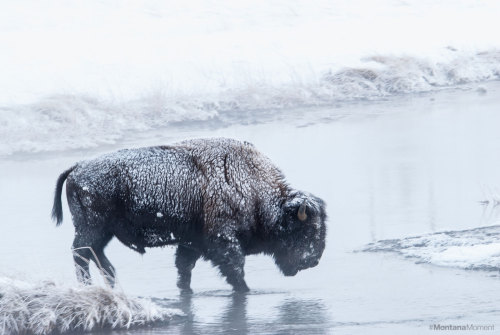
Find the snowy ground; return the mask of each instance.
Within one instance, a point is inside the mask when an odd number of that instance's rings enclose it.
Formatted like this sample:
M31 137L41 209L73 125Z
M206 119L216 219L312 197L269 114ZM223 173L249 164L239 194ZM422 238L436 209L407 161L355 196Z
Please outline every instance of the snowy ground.
M499 225L496 188L500 187L499 158L500 140L498 106L500 102L500 83L482 84L480 93L475 85L461 89L393 98L376 102L341 103L331 108L295 110L285 113L272 113L272 117L244 118L227 127L220 124L179 124L152 131L132 133L121 141L94 149L43 153L21 153L3 157L0 163L0 199L2 214L0 242L1 274L29 281L49 279L67 285L75 282L70 248L73 231L68 210L64 206L65 222L57 229L49 217L55 180L60 173L76 161L120 148L173 142L183 138L225 136L251 141L282 168L291 184L320 196L327 202L329 215L327 248L319 265L290 278L282 276L268 256L247 257L246 278L252 290L248 296L233 296L229 287L208 263L200 261L193 272L193 297L179 297L175 284L176 273L173 262L173 248L150 249L142 257L113 240L107 249L107 254L117 269L120 288L129 296L148 297L161 306L180 309L188 315L174 324L148 330L133 330L130 334L280 333L320 334L341 333L358 334L427 333L431 324L498 324L500 289L498 271L464 270L487 260L491 263L498 259L498 227L469 231L478 227ZM375 244L382 253L361 252L369 243L390 239L391 243ZM401 251L406 242L411 248L411 256ZM453 231L444 239L440 231Z

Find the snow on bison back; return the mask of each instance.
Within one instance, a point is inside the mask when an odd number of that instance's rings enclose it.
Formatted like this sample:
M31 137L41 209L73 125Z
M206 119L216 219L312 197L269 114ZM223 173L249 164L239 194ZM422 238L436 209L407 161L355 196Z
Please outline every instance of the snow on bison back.
M62 221L61 193L64 181L66 185L67 198L75 229L73 245L77 277L82 283L90 283L88 260L93 261L107 273L107 279L113 286L115 270L103 252L105 247L114 235L125 245L141 253L145 253L145 247L177 245L175 264L178 270L178 288L190 292L191 272L199 256L212 261L235 291L249 291L244 279L244 263L246 255L261 253L271 255L284 275L292 276L301 270L316 266L325 248L326 218L324 202L313 195L293 189L287 184L281 171L249 143L228 139L198 139L185 141L172 145L122 150L87 161L80 162L61 174L57 181L52 215L58 226Z

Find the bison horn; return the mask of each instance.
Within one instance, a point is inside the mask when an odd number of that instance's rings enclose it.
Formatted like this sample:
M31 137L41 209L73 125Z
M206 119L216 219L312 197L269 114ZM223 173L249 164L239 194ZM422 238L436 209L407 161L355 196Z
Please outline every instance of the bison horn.
M297 216L300 221L305 221L307 218L306 209L306 205L305 201L300 205Z

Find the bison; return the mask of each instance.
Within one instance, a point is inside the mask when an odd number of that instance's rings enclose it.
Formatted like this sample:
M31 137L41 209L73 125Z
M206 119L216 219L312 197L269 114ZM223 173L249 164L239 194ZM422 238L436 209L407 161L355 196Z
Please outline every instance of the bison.
M200 257L212 261L236 292L249 291L244 279L244 263L246 255L262 253L271 255L284 276L294 276L298 271L316 266L325 248L326 222L325 203L313 195L293 189L287 184L281 171L251 144L230 139L219 138L188 140L172 145L123 150L78 163L61 174L57 181L52 216L59 226L63 218L61 200L62 187L65 180L67 200L75 229L73 248L77 277L82 283L90 283L89 260L93 261L108 274L107 279L114 286L115 270L104 253L104 248L114 236L128 247L142 254L146 248L177 244L175 264L178 270L177 286L183 291L190 292L191 272Z

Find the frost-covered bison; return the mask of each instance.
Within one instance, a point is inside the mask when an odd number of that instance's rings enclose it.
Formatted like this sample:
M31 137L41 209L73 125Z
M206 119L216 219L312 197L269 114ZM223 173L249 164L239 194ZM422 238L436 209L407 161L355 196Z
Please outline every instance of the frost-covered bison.
M63 183L67 179L66 192L75 230L73 246L78 279L89 284L88 261L92 260L110 275L108 279L113 286L115 270L102 251L114 235L125 245L140 253L144 253L146 247L178 245L175 263L178 270L178 288L190 292L191 271L199 257L212 261L236 291L249 291L244 279L244 263L246 255L261 253L271 255L284 275L293 276L299 271L317 265L325 247L325 205L322 200L307 193L292 189L285 181L279 169L249 143L228 139L200 139L181 142L174 145L122 150L91 160L78 163L60 175L57 181L52 215L58 226L62 221L61 195Z

